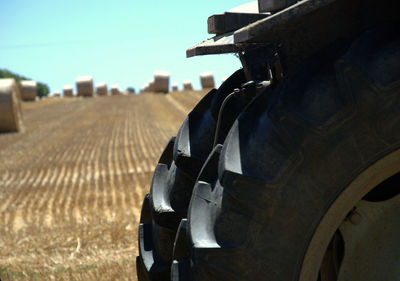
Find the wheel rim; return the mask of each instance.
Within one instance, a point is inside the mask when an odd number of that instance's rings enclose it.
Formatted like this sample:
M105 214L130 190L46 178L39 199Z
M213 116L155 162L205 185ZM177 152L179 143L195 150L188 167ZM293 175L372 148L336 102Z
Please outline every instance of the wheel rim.
M398 280L400 275L400 268L399 264L400 258L400 239L400 226L398 218L400 217L400 195L397 195L389 200L377 202L373 202L361 200L345 219L332 239L321 265L320 276L321 281L339 281L350 280L354 281L387 280Z
M323 281L360 280L379 280L377 279L368 279L361 277L354 279L350 278L350 271L355 272L352 274L361 274L360 269L354 270L354 265L357 261L359 255L357 251L349 250L353 247L358 247L358 243L351 242L353 235L361 235L353 231L357 225L358 216L368 216L378 210L385 210L384 213L395 212L399 214L399 196L396 196L389 200L385 200L381 202L369 202L362 199L372 190L380 184L400 172L400 150L397 150L378 161L363 172L343 191L327 211L325 215L316 229L306 252L301 271L299 281L319 280ZM323 261L326 259L327 253L330 249L336 232L343 238L343 258L337 253L328 254L328 261L331 267L330 271L336 271L336 273L325 274L327 269ZM391 215L394 221L382 220L392 225L389 235L399 235L399 220L395 221L396 215ZM395 269L396 265L390 266L397 279L399 271ZM364 222L366 229L373 227L372 222ZM367 245L369 240L364 240L362 245ZM340 264L338 269L335 270L335 264ZM400 246L396 240L395 248ZM385 266L378 270L384 271ZM321 268L325 273L320 274ZM390 245L393 241L384 244ZM397 252L394 247L392 252ZM340 248L336 244L336 250ZM374 265L371 270L374 270ZM347 246L347 253L345 249ZM362 219L359 223L360 226Z

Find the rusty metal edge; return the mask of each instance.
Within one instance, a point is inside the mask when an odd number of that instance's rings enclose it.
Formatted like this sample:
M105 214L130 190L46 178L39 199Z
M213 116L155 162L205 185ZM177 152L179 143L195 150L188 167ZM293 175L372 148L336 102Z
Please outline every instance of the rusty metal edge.
M337 0L303 0L291 6L264 19L262 19L235 31L213 37L198 44L186 50L186 56L189 57L212 54L235 53L240 51L239 45L248 42L258 43L252 40L263 35L276 26L284 24L291 20L305 15L313 11L336 1Z
M329 4L337 0L303 0L281 11L274 14L267 18L260 20L240 29L239 29L234 32L234 44L239 43L250 41L264 34L269 30L275 27L286 23L291 20L305 15L313 11Z
M233 42L233 32L230 33L219 35L204 41L186 50L186 55L188 58L190 57L202 55L215 54L233 53L238 52L238 48Z

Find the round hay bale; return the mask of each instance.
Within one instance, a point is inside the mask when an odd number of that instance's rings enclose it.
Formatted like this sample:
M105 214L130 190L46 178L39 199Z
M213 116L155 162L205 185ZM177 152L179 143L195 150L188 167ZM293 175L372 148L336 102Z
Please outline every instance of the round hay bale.
M73 97L73 86L69 85L65 85L63 88L63 96L66 97Z
M205 72L201 73L200 77L202 89L206 89L215 88L215 84L214 77L212 72L208 71L209 72Z
M0 132L17 132L22 130L23 126L22 121L21 98L19 87L13 78L8 78L4 79L0 79Z
M89 97L93 97L94 93L93 80L92 76L79 76L81 77L77 77L76 82L77 94L78 96Z
M116 84L114 84L110 86L111 90L111 95L119 95L121 94L119 88L120 87Z
M174 92L178 91L178 85L175 83L174 82L171 86L172 88L172 92Z
M148 85L147 87L147 91L150 92L155 92L155 80L156 79L153 78L149 79L147 85Z
M154 72L154 82L153 91L155 92L164 93L168 93L169 91L169 86L170 74L168 71L164 71L158 70Z
M107 96L108 94L107 84L105 82L101 82L96 84L96 92L98 96Z
M24 80L20 82L21 88L21 96L23 101L34 101L36 100L37 92L37 82L35 81L28 80Z
M147 83L143 86L142 90L143 88L142 92L144 93L147 93L148 92L149 84Z
M191 80L187 80L189 79L183 81L183 89L186 90L193 90L193 88Z

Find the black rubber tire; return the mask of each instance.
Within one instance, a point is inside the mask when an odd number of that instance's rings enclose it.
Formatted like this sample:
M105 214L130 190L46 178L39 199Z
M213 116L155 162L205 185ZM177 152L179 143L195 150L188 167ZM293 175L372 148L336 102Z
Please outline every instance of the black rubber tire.
M330 207L358 176L376 163L400 149L400 31L397 25L389 25L364 33L352 43L335 50L326 50L310 59L299 68L286 76L270 97L265 93L260 94L246 109L234 124L222 147L216 147L204 166L193 191L187 218L187 259L181 256L172 263L172 280L245 280L294 281L299 279L306 252L318 226Z
M171 138L160 158L154 173L150 191L146 196L143 203L141 220L139 227L139 256L137 260L138 281L147 280L170 280L170 266L172 262L173 246L175 237L180 221L186 217L193 187L199 172L212 148L219 109L223 101L235 88L239 88L242 83L246 82L243 70L238 70L222 84L219 89L210 91L195 107L183 123L176 137ZM224 108L218 142L223 142L231 125L250 100L240 97L234 97Z

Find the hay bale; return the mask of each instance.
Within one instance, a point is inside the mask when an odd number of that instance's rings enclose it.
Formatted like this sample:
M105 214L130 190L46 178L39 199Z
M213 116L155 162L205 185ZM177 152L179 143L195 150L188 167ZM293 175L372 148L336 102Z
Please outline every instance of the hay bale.
M96 84L96 92L98 96L107 96L108 94L107 84L105 82L101 82Z
M63 88L63 96L66 97L73 97L73 86L69 85L65 85Z
M37 92L37 82L35 81L28 80L24 80L20 82L21 86L21 96L23 101L34 101L36 100Z
M56 90L55 92L54 90L53 97L60 98L61 96L61 94L59 90Z
M154 72L154 82L153 91L159 93L168 93L169 91L169 86L170 74L168 71L164 71L158 70Z
M175 83L174 82L171 86L172 88L172 92L174 92L178 91L178 85Z
M21 98L19 87L13 78L8 78L4 79L0 79L0 132L17 132L21 130L23 126L22 121Z
M119 95L121 94L119 88L120 87L116 84L114 84L110 86L111 90L111 95Z
M142 91L143 93L147 93L148 91L148 83L147 83L145 84L144 84L142 88L143 90Z
M187 79L188 80L184 80L183 83L183 89L186 90L193 90L193 88L191 80Z
M215 88L215 84L214 77L212 72L208 71L209 72L205 72L201 73L200 77L202 89L206 89Z
M149 79L147 83L143 86L143 92L146 93L153 92L154 90L154 79L152 78L153 79Z
M93 80L92 76L80 76L79 78L78 76L76 80L77 96L89 97L93 97L94 93Z
M147 90L149 92L155 92L155 80L156 79L152 78L150 80L149 78L147 85L148 85Z

